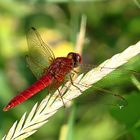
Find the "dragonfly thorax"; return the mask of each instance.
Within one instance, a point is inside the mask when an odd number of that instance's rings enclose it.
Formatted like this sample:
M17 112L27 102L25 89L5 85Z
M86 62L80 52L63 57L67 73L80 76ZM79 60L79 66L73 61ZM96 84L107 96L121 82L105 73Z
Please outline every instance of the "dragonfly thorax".
M81 64L82 63L82 59L80 55L80 54L72 52L70 52L69 54L68 52L67 58L72 59L73 60L73 64L74 68L78 67L80 63Z

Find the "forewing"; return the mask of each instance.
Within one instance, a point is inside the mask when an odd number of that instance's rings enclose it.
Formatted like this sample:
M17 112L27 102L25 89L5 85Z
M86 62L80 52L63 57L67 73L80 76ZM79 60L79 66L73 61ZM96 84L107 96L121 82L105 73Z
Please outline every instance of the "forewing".
M96 65L88 65L82 64L82 66L81 64L79 68L80 68L78 75L79 73L83 73L87 74L86 73L94 68L98 68L99 70L103 72L104 71L113 70L111 71L113 72L108 75L104 77L107 78L105 77L109 78L113 78L112 79L116 78L116 80L119 78L123 79L126 78L124 79L128 78L126 79L130 78L130 76L134 75L140 77L140 73L138 69L137 71L135 67L134 70L130 68L120 67L116 68L108 67L103 67L105 66L100 67ZM129 76L129 77L127 76L128 74Z
M29 54L27 58L27 62L30 68L36 77L40 77L40 76L45 69L47 69L48 66L55 58L54 54L48 45L49 44L44 43L44 42L41 37L37 30L36 29L32 27L28 32L27 35L27 41L29 50Z

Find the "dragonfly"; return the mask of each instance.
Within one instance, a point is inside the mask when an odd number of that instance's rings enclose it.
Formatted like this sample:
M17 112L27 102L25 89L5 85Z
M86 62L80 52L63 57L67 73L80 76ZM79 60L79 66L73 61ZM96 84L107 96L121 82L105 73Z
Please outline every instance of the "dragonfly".
M55 58L55 56L53 52L50 48L49 45L44 42L37 30L33 27L32 27L27 34L27 40L29 51L29 56L25 57L27 58L27 62L30 68L34 75L36 75L36 76L38 80L29 87L11 99L9 103L5 106L3 110L6 111L20 104L26 100L30 98L39 92L47 87L52 88L57 88L62 85L62 84L65 80L67 76L70 76L70 80L71 78L71 74L70 74L74 69L74 68L78 67L78 65L82 63L82 58L80 54L73 52L67 53L69 54L65 57L59 57ZM42 57L41 56L46 57L45 62L44 64L42 60L41 62ZM40 69L40 72L37 71L37 69ZM37 57L36 54L39 54ZM62 97L61 94L60 97Z
M77 88L82 92L78 86L74 84L75 83L71 80L73 79L73 74L76 73L77 75L77 71L75 71L75 68L84 66L83 64L82 66L82 57L79 53L71 52L65 57L56 57L51 49L48 44L44 42L36 28L33 27L28 31L27 36L27 41L29 52L29 54L30 55L26 56L27 62L32 72L36 77L37 79L38 80L29 87L11 99L8 104L4 107L3 111L7 111L10 109L15 107L38 93L42 90L48 87L49 91L53 89L57 89L60 97L64 105L65 105L63 99L63 94L60 92L59 87L66 82L66 79L70 80L70 83ZM110 93L110 94L121 101L124 101L126 105L128 103L127 102L121 95L113 93L108 90L105 90L101 88L96 87L96 89L101 91L102 92ZM136 73L135 70L134 73Z

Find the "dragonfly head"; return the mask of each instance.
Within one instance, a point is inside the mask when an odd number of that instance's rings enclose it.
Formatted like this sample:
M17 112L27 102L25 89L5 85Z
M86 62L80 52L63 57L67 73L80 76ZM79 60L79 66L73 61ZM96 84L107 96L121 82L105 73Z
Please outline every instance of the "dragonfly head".
M74 63L74 68L80 66L78 65L82 63L82 59L80 55L80 54L72 52L70 52L67 56L67 58L72 59Z

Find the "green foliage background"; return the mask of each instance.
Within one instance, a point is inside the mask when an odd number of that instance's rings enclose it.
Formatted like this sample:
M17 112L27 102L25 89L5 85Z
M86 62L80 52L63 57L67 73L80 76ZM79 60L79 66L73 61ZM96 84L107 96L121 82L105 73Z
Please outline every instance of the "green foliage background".
M140 2L135 0L109 0L83 1L59 1L55 2L50 0L31 0L19 1L1 0L0 3L0 121L1 119L0 128L0 138L2 138L12 125L14 121L19 119L25 111L29 112L34 104L38 101L41 101L46 94L45 92L36 96L8 112L3 112L2 109L13 96L30 85L36 80L30 71L26 64L25 57L27 53L27 46L25 32L32 26L37 28L41 34L48 29L52 30L51 38L52 48L59 50L54 53L59 56L62 51L70 52L68 51L73 49L71 43L74 45L79 28L81 16L83 14L87 15L86 40L83 51L83 63L90 64L98 64L109 58L113 55L122 51L129 46L136 43L140 40L140 9L138 4ZM140 140L140 112L139 108L140 104L140 92L137 86L139 86L139 82L127 72L120 71L117 75L112 74L96 84L108 89L123 95L129 103L125 108L121 109L106 104L111 102L115 97L108 96L100 91L97 91L92 88L84 93L82 96L75 100L70 108L63 108L44 126L36 133L28 139L31 140L36 140L40 139L45 140L84 140L82 139L91 140ZM138 71L140 70L139 55L126 65L125 68L133 69ZM97 96L96 92L100 94L105 96ZM43 38L51 35L45 34ZM55 32L60 33L56 36Z

